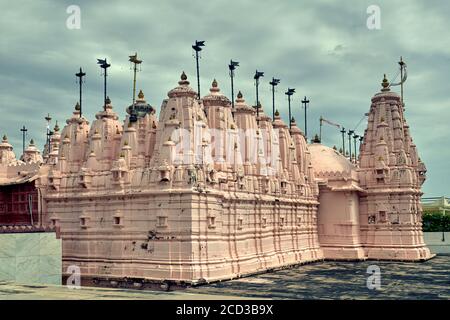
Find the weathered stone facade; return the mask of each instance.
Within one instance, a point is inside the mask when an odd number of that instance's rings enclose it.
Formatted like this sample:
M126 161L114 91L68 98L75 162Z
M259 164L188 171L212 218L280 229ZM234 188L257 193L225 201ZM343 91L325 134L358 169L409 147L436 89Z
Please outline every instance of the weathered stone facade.
M159 119L140 91L136 104L127 109L128 114L122 126L109 99L92 124L81 116L77 107L61 132L56 127L50 141L50 149L38 173L37 185L42 195L41 210L43 221L59 229L63 240L63 270L72 265L80 266L83 278L113 281L129 278L190 283L228 279L271 269L325 259L379 259L424 260L432 257L424 244L421 230L419 198L425 170L410 137L398 95L384 89L372 99L369 121L358 164L354 164L334 150L319 144L308 145L302 132L293 121L290 130L277 113L274 120L265 115L261 106L257 119L255 107L248 106L239 91L234 110L214 79L209 95L199 100L183 72L177 87L171 90L162 104Z

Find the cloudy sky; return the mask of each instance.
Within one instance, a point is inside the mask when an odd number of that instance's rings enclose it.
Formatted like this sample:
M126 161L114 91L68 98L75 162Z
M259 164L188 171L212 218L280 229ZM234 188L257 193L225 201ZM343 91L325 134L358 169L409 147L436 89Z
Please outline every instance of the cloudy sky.
M34 138L41 147L45 139L45 115L49 113L61 123L70 116L79 95L74 74L81 65L87 73L83 106L84 112L90 120L101 107L103 98L102 79L95 59L107 57L111 64L108 91L115 109L123 118L132 98L132 74L127 56L137 51L143 61L142 72L138 74L138 89L142 88L148 101L158 109L167 92L177 84L180 74L184 69L195 88L195 63L191 46L196 39L207 41L200 60L202 93L206 93L214 77L228 97L230 90L227 64L231 58L240 62L241 66L236 70L235 88L242 91L247 101L253 103L255 96L252 76L256 69L266 72L260 87L260 99L267 113L271 113L270 79L274 76L282 79L276 94L276 104L287 121L287 102L284 92L288 87L296 88L293 103L293 114L303 126L303 111L300 106L300 99L306 95L311 101L309 115L309 135L318 132L320 115L347 128L354 128L369 108L371 96L379 90L383 72L391 79L397 74L399 56L403 56L408 65L409 77L405 86L406 115L421 156L428 168L428 179L423 188L427 196L450 195L450 141L449 77L450 73L450 4L442 1L287 1L241 0L199 1L195 0L145 1L13 1L1 0L0 33L0 133L6 133L17 151L21 149L21 125L29 128L27 140ZM367 7L375 4L381 8L381 30L367 29ZM81 29L67 29L66 22L69 16L66 10L72 4L81 8ZM339 132L334 127L325 127L323 143L340 146ZM364 120L356 130L361 133L367 124Z

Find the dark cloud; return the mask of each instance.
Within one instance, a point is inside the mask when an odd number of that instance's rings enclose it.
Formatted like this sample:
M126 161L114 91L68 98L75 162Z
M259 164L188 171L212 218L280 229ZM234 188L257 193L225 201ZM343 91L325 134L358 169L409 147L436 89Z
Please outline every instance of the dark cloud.
M131 101L131 73L127 59L136 50L144 61L137 86L143 89L149 101L158 108L168 91L176 85L181 71L185 70L195 87L195 65L190 46L194 40L207 40L201 61L201 81L203 94L207 92L213 78L217 79L222 90L229 95L230 90L227 64L231 58L242 63L236 72L235 90L242 90L247 101L253 104L255 97L252 77L256 69L266 72L259 91L267 113L271 112L271 95L268 83L272 76L282 78L277 93L276 106L287 120L287 102L284 92L288 86L298 89L293 101L293 114L303 128L303 112L299 101L306 95L311 101L309 115L309 136L317 132L320 115L353 129L369 108L371 96L379 90L383 72L391 79L397 74L397 59L403 54L408 64L409 78L405 89L406 113L415 142L429 170L424 189L427 195L450 195L450 188L446 180L450 175L448 164L450 153L448 138L450 132L447 121L450 117L447 75L450 67L450 40L448 36L450 5L439 1L377 2L381 9L381 30L368 30L366 26L367 8L373 1L336 2L332 1L218 1L75 1L0 1L3 9L0 24L0 133L6 132L17 150L21 150L21 125L29 127L29 138L33 137L40 146L45 141L45 116L48 112L61 122L69 117L78 98L74 74L81 65L88 73L85 89L84 113L92 120L102 104L102 80L95 59L107 57L112 64L109 80L109 93L116 111L124 118L125 108ZM66 29L66 7L75 3L81 7L81 30ZM340 134L332 127L324 127L324 144L340 146ZM365 121L357 129L362 132Z

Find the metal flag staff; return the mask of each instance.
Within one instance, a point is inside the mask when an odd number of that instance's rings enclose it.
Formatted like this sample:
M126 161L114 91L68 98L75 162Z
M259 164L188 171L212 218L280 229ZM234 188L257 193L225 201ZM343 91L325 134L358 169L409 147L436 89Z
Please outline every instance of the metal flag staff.
M260 107L258 91L259 85L259 78L264 76L264 72L261 72L257 70L256 69L254 77L256 89L256 102L257 120L258 125L259 123L259 105Z
M104 82L104 111L106 111L106 107L107 89L107 67L108 69L111 65L107 63L107 59L106 58L104 59L97 59L97 62L104 71L103 70Z
M75 74L78 79L79 87L79 95L80 117L81 119L82 113L82 84L84 83L83 78L85 75L86 77L86 73L82 71L82 69L80 66L79 72Z
M392 83L391 81L390 86L396 86L400 85L401 89L401 99L402 105L404 108L404 104L403 97L404 99L403 90L403 85L407 79L407 72L406 70L407 66L405 62L403 61L402 57L400 57L400 61L398 63L400 67L400 82L394 83Z
M352 160L352 156L351 141L352 135L354 134L354 130L349 130L348 133L349 150L349 158L351 162Z
M52 119L49 114L44 118L47 122L46 137L47 150L47 154L51 153L50 152L50 137L52 133L50 130L50 122Z
M346 131L344 127L343 127L341 131L340 129L340 131L342 135L342 153L345 157L345 137Z
M134 65L133 68L134 77L133 80L133 97L132 104L133 106L135 102L136 84L136 75L138 71L140 71L141 70L136 67L142 63L142 60L139 60L137 56L137 52L133 55L129 56L129 61Z
M340 125L326 119L321 116L320 119L320 125L319 138L321 142L322 140L322 129L323 123L326 123L333 126L337 127L339 130L341 127Z
M239 66L239 62L231 60L230 59L230 64L228 65L229 69L230 73L229 71L231 82L231 90L232 106L233 111L234 109L234 81L233 83L234 75L234 70Z
M25 148L25 142L26 132L28 131L24 125L23 126L20 130L22 132L23 144L23 153L21 154L24 154Z
M305 139L307 139L307 111L308 105L310 101L311 100L308 100L306 96L305 96L303 100L301 101L303 105L305 117L304 122L305 135Z
M205 46L204 41L200 41L196 40L194 45L192 45L192 47L195 51L196 65L197 75L198 93L198 99L200 99L200 85L199 66L199 52L203 50L202 49L201 47Z
M355 133L353 136L354 142L354 149L355 161L356 163L357 155L357 148L356 143L357 145L357 140L360 136Z
M275 86L276 86L280 83L280 79L272 78L272 82L271 80L270 84L272 87L272 100L273 108L272 117L274 121L275 119Z
M291 128L291 97L295 92L295 89L293 88L288 88L288 89L285 93L288 97L288 103L289 119L289 128Z

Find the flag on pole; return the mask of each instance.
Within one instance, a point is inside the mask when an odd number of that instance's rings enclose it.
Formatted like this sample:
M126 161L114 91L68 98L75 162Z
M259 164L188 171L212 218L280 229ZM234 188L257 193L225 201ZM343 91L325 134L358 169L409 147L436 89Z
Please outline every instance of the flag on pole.
M341 127L340 125L328 120L323 118L323 117L320 118L321 122L324 122L330 125L334 126L338 128L342 128Z

